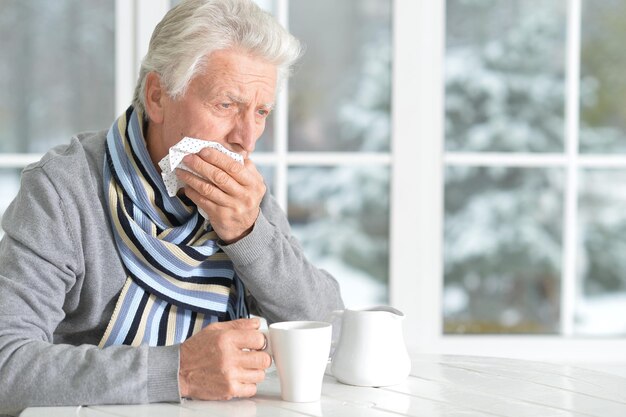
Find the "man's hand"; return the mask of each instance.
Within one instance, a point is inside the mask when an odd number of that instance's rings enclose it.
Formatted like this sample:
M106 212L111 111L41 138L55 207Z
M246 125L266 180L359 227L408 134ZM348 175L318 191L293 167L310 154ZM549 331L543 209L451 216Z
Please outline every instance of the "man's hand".
M177 176L186 184L185 194L208 214L212 227L220 238L227 243L233 243L246 236L251 230L259 214L261 201L266 191L265 185L261 175L252 161L246 159L243 165L217 150L206 148L197 154L187 155L183 160L185 164L200 175L200 177L184 170L178 169Z
M179 388L182 397L206 400L226 400L237 397L253 397L256 393L256 384L264 380L265 376L265 371L271 364L271 357L265 352L259 350L265 346L265 336L258 330L260 323L258 319L243 319L239 320L211 324L184 342L180 348Z

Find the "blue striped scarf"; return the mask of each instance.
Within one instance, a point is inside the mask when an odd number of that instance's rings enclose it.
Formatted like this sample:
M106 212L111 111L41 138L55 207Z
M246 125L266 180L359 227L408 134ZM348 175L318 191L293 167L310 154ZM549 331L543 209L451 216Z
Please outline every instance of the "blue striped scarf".
M131 107L114 122L107 135L104 168L104 191L115 242L127 274L127 278L119 297L112 317L99 347L124 344L136 346L142 344L156 346L180 343L212 322L247 317L244 286L234 270L233 264L217 244L217 235L198 212L197 207L186 197L169 197L164 184L149 155L143 134L142 116Z

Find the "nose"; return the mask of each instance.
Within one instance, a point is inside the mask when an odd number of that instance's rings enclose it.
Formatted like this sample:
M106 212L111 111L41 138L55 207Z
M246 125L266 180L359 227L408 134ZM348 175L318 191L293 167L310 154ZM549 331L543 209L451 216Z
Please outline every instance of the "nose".
M239 145L249 154L254 150L256 141L263 131L264 125L262 124L259 125L255 117L254 111L246 111L238 114L235 124L229 136L229 142Z

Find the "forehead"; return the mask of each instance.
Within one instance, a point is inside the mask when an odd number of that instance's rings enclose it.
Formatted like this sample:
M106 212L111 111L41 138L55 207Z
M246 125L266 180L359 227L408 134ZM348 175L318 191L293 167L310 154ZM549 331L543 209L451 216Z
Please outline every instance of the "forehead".
M260 58L232 50L220 50L212 53L207 59L204 71L193 79L205 93L224 93L239 94L245 96L256 96L260 94L274 96L276 87L277 73L276 66Z

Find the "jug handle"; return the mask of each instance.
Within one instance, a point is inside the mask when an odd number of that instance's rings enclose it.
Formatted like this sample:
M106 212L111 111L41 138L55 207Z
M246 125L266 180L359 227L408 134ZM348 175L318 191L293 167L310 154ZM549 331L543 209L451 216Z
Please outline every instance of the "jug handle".
M337 319L337 318L342 316L344 312L344 310L334 310L327 316L327 320L326 321L331 323Z
M341 333L341 321L344 311L345 310L333 310L327 317L325 321L331 323L332 327L332 332L331 347L329 355L329 359L332 359L337 345L339 341Z

